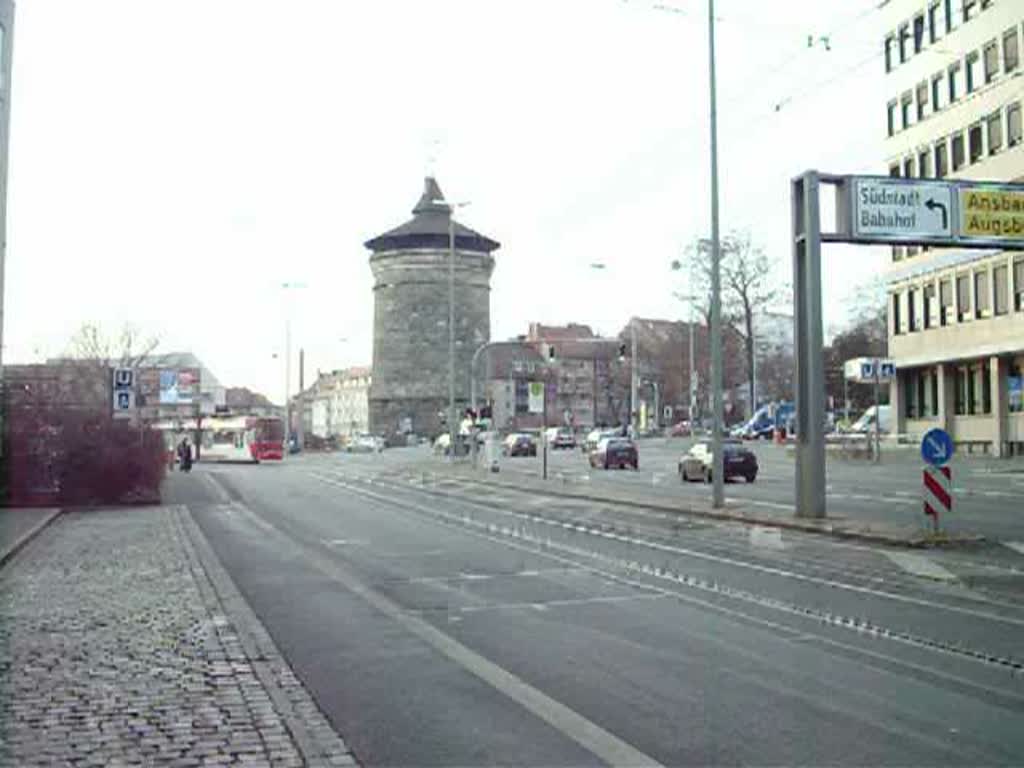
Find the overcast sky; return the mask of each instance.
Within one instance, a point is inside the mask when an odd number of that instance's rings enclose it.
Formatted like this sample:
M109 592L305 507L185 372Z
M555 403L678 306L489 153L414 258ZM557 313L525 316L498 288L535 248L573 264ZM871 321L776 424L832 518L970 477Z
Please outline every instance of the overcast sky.
M15 31L4 361L30 361L62 352L75 329L88 320L115 334L127 321L160 338L163 351L192 349L226 385L245 385L282 399L285 301L282 280L307 284L292 299L294 345L307 349L307 372L371 362L372 281L363 241L408 219L429 169L450 201L472 201L458 219L502 243L492 283L492 335L497 339L525 332L530 321L589 323L602 333L615 334L631 315L678 319L688 311L671 294L686 288L668 267L689 241L709 235L706 3L701 0L516 0L288 0L20 0ZM877 0L720 0L718 32L722 227L750 229L787 279L791 270L789 180L807 167L839 172L883 172L884 93ZM824 252L829 324L844 321L843 297L886 263L883 250L832 246Z

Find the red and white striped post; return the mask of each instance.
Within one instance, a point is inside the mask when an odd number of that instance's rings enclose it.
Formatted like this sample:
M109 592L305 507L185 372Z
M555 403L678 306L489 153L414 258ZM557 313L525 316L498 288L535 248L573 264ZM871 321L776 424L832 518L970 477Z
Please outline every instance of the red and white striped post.
M924 514L932 518L934 531L937 533L939 529L939 516L950 512L952 508L952 478L950 466L935 467L931 466L926 466L923 471L923 488Z

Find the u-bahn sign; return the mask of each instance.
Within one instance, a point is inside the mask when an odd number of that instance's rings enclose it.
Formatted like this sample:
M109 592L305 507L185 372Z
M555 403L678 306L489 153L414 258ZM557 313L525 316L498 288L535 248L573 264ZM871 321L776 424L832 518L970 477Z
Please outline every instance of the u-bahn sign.
M846 176L838 186L837 233L826 239L863 243L929 244L994 247L1024 250L1024 184L1013 184L865 176Z

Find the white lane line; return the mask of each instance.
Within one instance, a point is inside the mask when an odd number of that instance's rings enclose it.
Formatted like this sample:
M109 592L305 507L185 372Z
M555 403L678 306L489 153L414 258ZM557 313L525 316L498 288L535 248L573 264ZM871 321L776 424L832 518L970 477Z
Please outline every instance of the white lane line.
M746 569L753 571L856 593L869 595L899 602L933 608L1008 624L1024 626L1024 619L942 603L912 596L844 582L837 579L815 576L776 566L770 566L730 556L718 555L691 548L667 544L635 536L623 535L619 540L658 550ZM329 477L310 473L316 479L393 506L416 509L426 509L422 504L403 499L390 498L362 489L335 481ZM482 503L466 498L462 503L515 518L527 518L534 523L556 527L566 527L564 522L535 515L488 507ZM498 534L502 526L488 524L488 530ZM439 514L434 510L426 510L431 514ZM468 516L462 516L465 521L471 520ZM440 512L442 517L447 513Z
M955 581L957 576L923 555L912 553L892 551L882 551L884 555L903 570L912 575L940 581Z
M560 702L553 699L510 672L472 650L365 584L341 564L311 553L308 562L448 658L549 724L611 766L626 768L662 766L657 761ZM258 516L246 509L250 520Z
M1003 545L1021 554L1024 554L1024 542L1010 541L1003 541Z

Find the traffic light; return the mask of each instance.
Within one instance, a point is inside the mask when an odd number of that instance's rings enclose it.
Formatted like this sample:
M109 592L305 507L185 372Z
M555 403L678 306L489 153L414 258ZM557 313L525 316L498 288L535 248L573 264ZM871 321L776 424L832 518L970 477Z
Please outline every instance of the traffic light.
M618 350L618 355L620 360L625 359L626 355L627 345L624 343L620 343Z
M556 359L555 348L552 346L548 346L548 357L549 361L553 361Z

